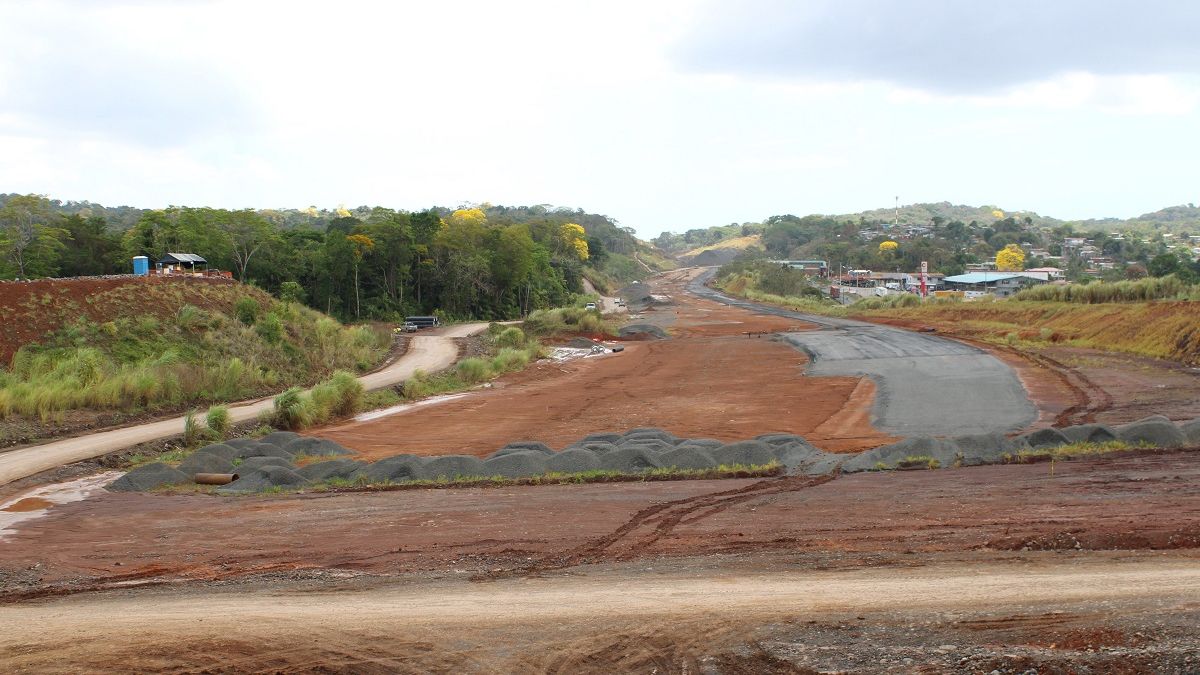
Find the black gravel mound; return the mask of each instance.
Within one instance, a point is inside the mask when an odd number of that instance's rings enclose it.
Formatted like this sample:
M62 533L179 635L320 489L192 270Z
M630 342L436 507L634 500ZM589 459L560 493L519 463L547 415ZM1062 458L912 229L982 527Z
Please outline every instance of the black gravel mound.
M1102 443L1117 440L1117 435L1115 430L1108 426L1100 424L1084 424L1059 429L1072 443L1086 442L1093 443Z
M293 463L288 459L282 457L270 456L256 456L244 459L236 468L239 473L247 473L253 470L270 466L278 466L286 468L294 468Z
M1177 448L1186 446L1188 442L1184 432L1178 427L1165 418L1149 418L1121 426L1117 430L1118 440L1134 445L1147 445L1160 448Z
M601 469L601 462L596 453L585 449L569 448L561 452L557 453L546 462L546 471L561 473L579 473Z
M397 455L361 467L352 473L349 477L354 478L361 476L369 482L383 482L387 481L396 482L420 479L422 476L423 462L421 458L411 455Z
M240 449L243 445L235 446L228 442L209 445L197 450L195 454L209 454L231 461L236 458ZM234 439L238 441L243 439Z
M234 462L212 453L198 451L184 460L176 468L190 478L199 473L232 473Z
M618 331L618 336L626 339L656 340L669 339L669 336L665 330L658 326L652 324L639 323L623 326Z
M236 493L260 492L277 487L285 488L302 486L308 482L304 477L292 469L280 466L266 466L243 473L239 473L239 479L220 487L216 491L223 494Z
M335 478L348 478L364 465L362 462L343 458L314 463L297 470L300 475L310 482L319 482Z
M1045 428L1017 437L1017 443L1022 442L1032 448L1036 449L1051 448L1070 444L1072 440L1059 430L1052 428Z
M524 452L512 453L490 459L483 463L482 475L489 476L501 476L507 478L514 478L541 475L547 471L547 454L534 450Z
M637 447L621 447L615 451L604 455L600 457L601 469L626 473L636 473L664 466L656 453Z
M135 468L106 486L109 491L120 492L147 491L166 486L187 483L192 481L192 477L181 471L165 464L156 462Z
M421 477L429 480L465 478L470 477L481 477L486 475L483 463L479 458L465 455L434 456L425 460L421 473Z
M299 437L288 442L280 447L283 451L295 456L301 455L316 456L343 456L353 454L351 451L331 440L313 437Z
M1117 441L1161 448L1200 446L1200 419L1176 425L1163 416L1153 416L1115 428L1089 423L1060 429L1042 429L1011 439L999 433L962 436L950 439L914 437L854 455L827 453L809 444L802 436L786 433L763 434L753 439L729 443L707 438L685 439L659 428L641 427L622 433L591 433L557 453L541 441L515 441L494 452L486 461L467 455L424 457L404 454L367 464L343 456L297 469L294 456L340 456L352 452L331 441L279 431L260 439L235 439L203 447L174 467L159 462L136 468L107 486L112 491L145 491L165 486L191 483L196 473L238 473L240 478L216 491L225 494L255 492L278 487L293 488L341 477L373 483L494 477L519 478L539 476L548 472L579 473L598 470L637 473L659 468L701 470L726 465L762 466L777 461L792 475L810 475L931 466L935 467L972 466L1010 461L1023 450L1051 448L1071 443Z

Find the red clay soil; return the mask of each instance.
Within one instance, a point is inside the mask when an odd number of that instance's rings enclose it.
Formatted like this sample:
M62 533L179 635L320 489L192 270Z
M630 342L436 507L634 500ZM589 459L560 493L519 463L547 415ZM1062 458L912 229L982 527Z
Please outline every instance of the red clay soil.
M162 318L175 315L182 304L191 304L201 308L230 312L235 299L231 295L212 292L215 287L229 287L237 282L219 277L184 277L149 276L137 277L58 279L44 279L26 282L2 281L0 286L0 364L7 366L16 352L22 345L42 340L46 335L82 317L96 322L106 322L118 316L136 317L150 315ZM261 294L260 301L267 297L262 291L243 286L242 294ZM155 302L156 298L170 301Z
M491 577L532 573L584 563L650 558L674 557L726 553L794 556L800 565L919 564L922 555L983 556L994 560L1002 551L1179 549L1175 555L1200 555L1200 463L1197 450L1037 464L848 475L832 479L789 478L454 489L225 498L202 495L177 496L108 492L84 501L51 507L47 516L17 525L0 547L0 578L7 596L99 588L133 581L213 580L267 572L332 569L377 574L448 571Z
M777 317L763 316L687 296L682 289L682 274L657 283L657 291L670 294L678 304L646 312L646 320L662 324L673 334L670 340L627 342L624 352L560 363L544 362L495 381L493 389L473 392L467 397L367 422L353 422L310 432L331 439L372 459L403 453L430 455L461 453L484 456L513 440L539 440L559 449L588 434L649 426L663 428L681 437L737 441L768 432L796 432L827 451L855 452L894 440L869 426L875 386L868 380L856 378L808 378L802 374L807 356L785 343L770 339L769 333L810 329L811 325Z

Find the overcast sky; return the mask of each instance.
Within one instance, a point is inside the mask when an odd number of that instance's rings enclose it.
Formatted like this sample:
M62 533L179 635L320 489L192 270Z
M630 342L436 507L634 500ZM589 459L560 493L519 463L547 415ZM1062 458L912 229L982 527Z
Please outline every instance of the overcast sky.
M1200 199L1200 3L1190 0L1006 0L832 0L452 2L75 2L0 3L0 192L35 192L58 198L137 206L202 205L236 208L381 205L409 209L474 202L563 205L609 215L648 237L663 231L755 220L779 213L844 213L902 203L942 201L1028 210L1062 218L1125 217Z

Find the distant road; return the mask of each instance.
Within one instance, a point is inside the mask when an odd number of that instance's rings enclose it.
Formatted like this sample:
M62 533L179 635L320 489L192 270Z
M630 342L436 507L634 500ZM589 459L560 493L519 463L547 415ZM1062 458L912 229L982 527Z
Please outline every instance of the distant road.
M604 296L587 278L582 278L582 284L586 293L594 294L600 297L599 309L603 312L608 313L618 313L627 312L627 306L623 305L618 305L615 297Z
M900 436L951 436L992 432L1013 432L1024 428L1036 419L1037 411L1015 373L1007 364L981 349L941 337L860 321L800 313L727 296L704 285L716 272L710 269L693 280L687 290L698 296L758 313L792 318L820 325L822 330L787 333L786 340L808 354L812 361L805 371L808 375L869 377L878 385L872 424L881 431Z
M128 448L143 443L178 436L183 432L184 416L171 419L101 432L13 450L0 454L0 485L64 465ZM398 384L408 379L418 370L433 372L452 365L458 356L454 338L466 337L486 330L487 323L469 323L446 328L438 335L416 335L411 338L406 353L391 364L377 371L358 378L369 391ZM230 419L235 423L253 420L262 412L273 409L273 398L268 398L230 405Z

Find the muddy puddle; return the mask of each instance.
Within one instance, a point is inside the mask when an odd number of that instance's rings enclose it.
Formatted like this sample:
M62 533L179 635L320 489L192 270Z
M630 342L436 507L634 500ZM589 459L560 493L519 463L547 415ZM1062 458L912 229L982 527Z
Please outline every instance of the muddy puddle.
M0 542L16 531L12 528L18 523L42 517L48 513L54 506L84 500L96 493L103 490L104 486L122 475L122 472L113 471L37 488L0 503Z

